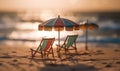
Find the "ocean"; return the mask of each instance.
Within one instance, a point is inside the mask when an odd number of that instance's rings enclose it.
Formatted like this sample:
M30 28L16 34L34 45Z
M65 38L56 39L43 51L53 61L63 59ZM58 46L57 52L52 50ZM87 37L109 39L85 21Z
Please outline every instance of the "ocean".
M2 45L25 46L35 47L38 46L42 38L47 37L55 37L56 40L55 41L54 45L58 43L58 32L53 30L51 31L43 31L45 30L39 31L38 29L38 25L42 23L42 21L36 22L35 20L34 22L28 21L21 21L20 17L18 17L17 13L0 13L0 44ZM79 13L75 13L79 15L72 15L73 19L77 21L76 22L80 24L81 20L82 20L88 19L88 22L93 22L95 23L100 27L96 30L88 30L88 40L87 40L89 44L93 44L91 43L98 44L108 44L106 43L115 44L119 44L120 42L120 34L119 29L120 31L120 26L119 13L114 15L110 13L100 14L88 14L83 15ZM61 44L65 39L67 35L78 34L79 36L77 40L77 43L81 43L85 44L86 40L86 34L84 30L72 31L68 31L64 30L60 32L60 36ZM68 18L69 17L70 19L70 16L64 15ZM81 18L81 17L85 17L82 19Z
M0 44L2 45L19 46L23 46L36 47L38 46L42 38L47 37L55 37L56 41L55 39L54 47L58 42L58 32L53 30L54 31L40 31L38 30L38 26L40 23L22 22L20 22L15 25L15 26L7 28L6 27L4 28L2 27L0 31ZM103 36L99 37L101 36L90 34L97 31L87 31L89 32L88 35L88 43L91 44L89 43L100 44L105 44L110 43L119 44L120 42L120 38L110 37L101 37ZM66 30L60 32L61 37L60 35L61 39L60 38L61 42L61 45L65 39L67 35L78 34L79 36L77 40L77 43L82 43L84 44L86 40L85 33L86 32L82 30L76 31L64 31Z

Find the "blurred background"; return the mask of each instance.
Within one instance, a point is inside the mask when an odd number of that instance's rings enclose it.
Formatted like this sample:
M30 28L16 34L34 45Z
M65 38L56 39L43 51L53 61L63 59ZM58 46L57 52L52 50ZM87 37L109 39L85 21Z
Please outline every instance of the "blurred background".
M114 44L118 44L118 48L119 47L120 39L120 4L119 6L120 1L118 0L68 0L70 1L64 0L11 0L13 1L5 0L0 0L0 44L3 45L9 45L16 46L14 45L23 46L28 46L33 47L38 45L42 37L56 37L56 42L57 40L57 31L38 31L38 25L43 23L43 22L52 18L56 18L59 15L64 18L70 19L71 20L79 24L84 21L88 20L88 22L97 23L95 24L99 25L99 29L95 30L89 30L88 33L88 38L89 46L91 43L98 44L108 44L106 43ZM65 39L65 37L69 34L79 34L79 37L77 41L79 43L83 43L84 45L85 39L85 32L84 30L80 30L78 31L70 31L72 32L66 31L62 31L61 34L61 41Z

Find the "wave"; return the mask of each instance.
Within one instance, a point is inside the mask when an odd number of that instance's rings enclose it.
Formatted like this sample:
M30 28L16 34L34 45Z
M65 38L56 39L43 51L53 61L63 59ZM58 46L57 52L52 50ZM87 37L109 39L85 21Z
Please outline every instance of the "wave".
M94 39L88 39L88 42L91 43L120 43L120 38L105 38L103 39L98 39L100 40ZM38 39L17 39L11 38L4 36L2 37L0 37L0 41L8 40L11 41L9 40L14 41L21 41L26 42L24 41L28 42L27 41L31 42L40 41L41 39L36 40ZM78 38L77 42L80 43L81 42L85 42L85 39L83 38ZM65 37L61 38L61 41L64 41L65 39ZM58 40L57 38L56 41Z

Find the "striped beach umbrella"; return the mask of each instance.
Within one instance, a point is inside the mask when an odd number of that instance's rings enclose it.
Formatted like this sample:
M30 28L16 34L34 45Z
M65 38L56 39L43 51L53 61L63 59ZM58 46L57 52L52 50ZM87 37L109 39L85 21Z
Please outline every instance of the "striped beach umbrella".
M80 27L80 29L85 30L86 30L86 40L85 49L88 50L87 42L88 36L88 30L94 30L99 28L99 26L97 24L93 23L88 23L88 20L85 24L81 24Z
M59 15L57 18L53 18L46 21L39 25L38 30L52 31L53 28L55 31L58 31L58 45L60 45L60 31L64 30L68 31L79 30L79 24L76 23L70 20L65 18L61 18Z

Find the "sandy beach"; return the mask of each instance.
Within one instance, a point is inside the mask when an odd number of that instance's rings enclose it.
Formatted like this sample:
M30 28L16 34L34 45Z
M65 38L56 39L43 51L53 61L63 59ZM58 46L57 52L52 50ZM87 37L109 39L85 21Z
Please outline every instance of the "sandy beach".
M0 71L120 71L120 0L0 0ZM34 58L34 52L32 55L32 49L36 49L39 45L43 47L39 49L45 51L50 50L49 46L51 47L53 44L53 52L51 51L52 55L54 52L54 56L50 55L48 57L42 58L42 56L41 55L37 53ZM77 53L74 53L76 52L72 50L68 52L67 51L67 55L62 49L60 52L61 57L59 57L58 52L56 47L61 45L59 44L64 44L67 43L66 45L63 45L63 49L65 47L69 48L69 46L75 47L75 50L77 46ZM47 56L45 52L42 54ZM48 38L55 38L53 39L49 39L48 41ZM87 51L87 47L88 45L88 49ZM29 49L32 48L31 50Z
M92 47L92 46L89 47L89 51L85 51L83 45L80 49L80 44L77 45L78 49L78 53L76 54L75 55L74 51L71 51L65 55L64 53L61 53L61 58L62 59L58 58L57 53L55 47L54 50L55 58L53 59L50 55L49 58L42 59L38 53L34 59L31 59L30 48L31 47L17 46L9 46L1 45L0 48L0 71L108 71L120 71L120 50L119 45L117 45L109 44L103 47L104 46L96 46Z

